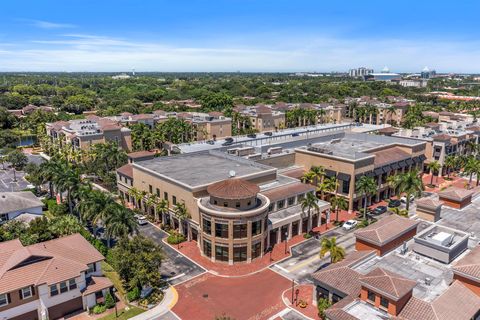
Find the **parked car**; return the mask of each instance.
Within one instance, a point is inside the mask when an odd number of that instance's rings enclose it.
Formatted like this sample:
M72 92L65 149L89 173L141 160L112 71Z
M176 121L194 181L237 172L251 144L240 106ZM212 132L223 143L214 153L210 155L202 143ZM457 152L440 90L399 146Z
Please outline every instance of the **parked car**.
M209 140L205 142L208 144L213 145L215 144L215 141L213 140Z
M224 141L232 143L234 140L232 137L228 137L224 139L226 140Z
M406 203L407 202L407 198L406 196L402 196L400 200L402 203ZM414 197L415 199L414 195L410 195L410 202L414 201Z
M390 199L389 204L388 202L388 207L392 208L399 207L401 205L401 201L397 199Z
M357 226L358 222L359 221L353 220L349 220L345 222L342 227L346 230L349 231L347 230L351 230L353 229Z
M272 136L274 134L271 132L264 132L264 135L268 136Z
M136 215L137 221L138 224L140 225L144 225L148 223L148 222L145 216L141 215Z
M256 134L252 133L253 134L248 134L247 137L252 138L256 138Z
M290 136L295 137L296 137L300 135L299 133L294 133Z
M372 214L375 215L379 215L384 213L388 210L387 206L380 206L376 207L376 208L372 210Z
M233 144L233 142L229 141L227 141L223 143L222 146L229 146Z

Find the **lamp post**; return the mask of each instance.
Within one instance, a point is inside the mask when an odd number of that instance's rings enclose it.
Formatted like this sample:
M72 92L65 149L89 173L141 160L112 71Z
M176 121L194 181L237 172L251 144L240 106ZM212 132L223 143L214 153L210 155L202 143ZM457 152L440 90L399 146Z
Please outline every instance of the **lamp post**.
M288 233L289 232L285 232L285 254L289 253L288 252L287 247Z
M293 306L294 303L294 291L295 281L296 280L292 279L292 290L291 288L292 293L291 300Z
M116 297L115 292L117 291L115 287L114 286L112 291L113 291L114 306L115 310L115 318L119 317L118 316L117 309Z

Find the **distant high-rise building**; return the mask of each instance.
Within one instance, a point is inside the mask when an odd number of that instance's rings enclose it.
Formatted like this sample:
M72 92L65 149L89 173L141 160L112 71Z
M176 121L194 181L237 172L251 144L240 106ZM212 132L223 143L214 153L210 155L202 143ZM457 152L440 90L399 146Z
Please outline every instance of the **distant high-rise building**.
M424 79L429 79L435 77L436 73L436 71L434 70L430 70L428 69L430 68L426 67L422 70L421 74L421 78Z
M373 69L369 69L364 67L360 67L355 69L350 69L349 72L349 76L352 77L363 77L366 75L370 74L374 72Z

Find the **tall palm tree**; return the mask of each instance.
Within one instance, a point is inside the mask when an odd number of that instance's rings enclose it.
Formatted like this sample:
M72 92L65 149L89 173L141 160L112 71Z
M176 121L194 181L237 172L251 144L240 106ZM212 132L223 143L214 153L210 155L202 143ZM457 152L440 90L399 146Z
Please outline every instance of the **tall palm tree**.
M445 158L444 164L447 170L447 178L450 179L451 168L452 169L454 169L456 166L458 162L458 161L457 157L453 155L450 155Z
M104 222L105 224L107 239L108 246L110 247L112 238L119 238L127 236L138 232L138 227L137 222L132 211L122 206L117 203L111 203L106 209Z
M400 182L400 175L398 174L394 174L396 175L391 175L387 177L387 182L388 186L392 189L394 195L398 195L397 190L398 192L398 186Z
M396 108L393 106L389 106L391 107L388 107L386 111L386 115L388 115L390 119L390 121L389 121L392 126L393 120L393 115L396 115Z
M179 233L185 234L185 232L188 236L188 223L186 227L187 230L184 230L184 223L189 217L190 219L190 214L184 203L177 203L174 208L174 212L179 221Z
M93 190L89 194L82 198L77 204L77 209L82 219L87 221L91 221L94 228L95 229L98 222L107 218L112 205L116 202L109 193Z
M156 211L156 204L158 201L158 197L154 194L150 194L146 196L146 200L145 202L148 215L152 214L151 213L151 209L153 209L154 213L153 214L155 221L157 216Z
M327 193L336 192L336 191L338 187L338 181L335 177L332 177L328 178L324 178L317 186L317 187L316 191L321 193L321 199L324 200L325 198L325 193Z
M337 244L336 241L336 237L332 237L330 238L323 238L321 243L321 247L319 255L322 260L328 252L330 255L330 263L335 263L340 261L344 259L345 255L345 249Z
M366 219L367 205L367 197L375 193L377 189L377 184L374 178L372 177L362 176L356 183L356 188L359 192L363 194L364 203L364 207L363 218Z
M135 201L135 207L140 208L141 208L141 201L144 197L146 195L146 191L142 191L134 187L132 187L128 192L131 198L132 197Z
M433 185L433 180L435 173L439 174L439 171L441 167L441 164L437 161L433 161L429 163L428 162L427 166L430 171L431 175L431 180L430 185Z
M343 197L335 195L334 197L330 199L330 202L333 209L336 214L336 221L339 221L339 211L342 210L347 210L348 208L348 200Z
M423 192L424 188L423 182L421 177L422 173L416 170L412 170L401 175L399 184L399 188L400 192L406 193L406 210L409 210L410 203L410 199L411 195L417 194Z
M306 210L308 214L308 221L307 230L311 230L312 229L311 222L311 216L312 210L316 211L318 214L319 210L318 199L314 194L308 192L304 198L302 198L301 203L302 212L305 213Z
M158 215L162 216L161 217L162 224L164 225L166 224L165 219L166 214L169 212L169 204L167 200L163 199L157 203L155 213L156 211L157 217L155 218L157 222L158 220Z
M315 176L315 174L313 172L309 171L307 172L305 172L300 179L303 183L313 183Z
M311 174L312 173L313 178L313 182L316 186L318 183L318 182L323 180L325 176L325 169L321 166L312 166L310 170Z
M479 165L479 160L478 160L473 156L469 156L466 163L464 167L464 172L468 174L469 174L469 184L471 187L471 183L473 178L473 174L477 172L477 168Z

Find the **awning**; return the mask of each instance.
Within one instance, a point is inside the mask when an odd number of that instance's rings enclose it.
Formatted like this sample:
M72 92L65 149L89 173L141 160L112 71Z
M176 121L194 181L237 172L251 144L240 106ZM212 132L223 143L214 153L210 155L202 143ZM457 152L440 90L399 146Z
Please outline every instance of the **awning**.
M406 164L410 166L411 165L415 162L411 159L407 159L406 162Z
M378 176L383 174L384 172L382 168L376 168L374 171L375 175Z
M420 157L416 156L418 157L414 157L413 160L415 163L420 163L421 162Z
M399 161L398 164L400 167L401 168L403 168L407 166L407 165L405 161L406 160L401 160L403 161Z
M368 177L374 177L375 175L373 171L369 171L371 172L366 172L364 175Z
M391 166L387 165L385 166L383 166L382 169L384 172L384 173L388 173L388 172L392 171L392 170Z
M325 176L330 177L334 177L336 176L336 172L331 170L326 169L325 172Z
M340 172L337 175L337 179L344 181L349 181L351 179L351 175Z
M427 159L427 157L423 154L419 156L420 160L423 161Z
M400 169L400 167L398 163L394 163L390 165L394 171L395 170Z

